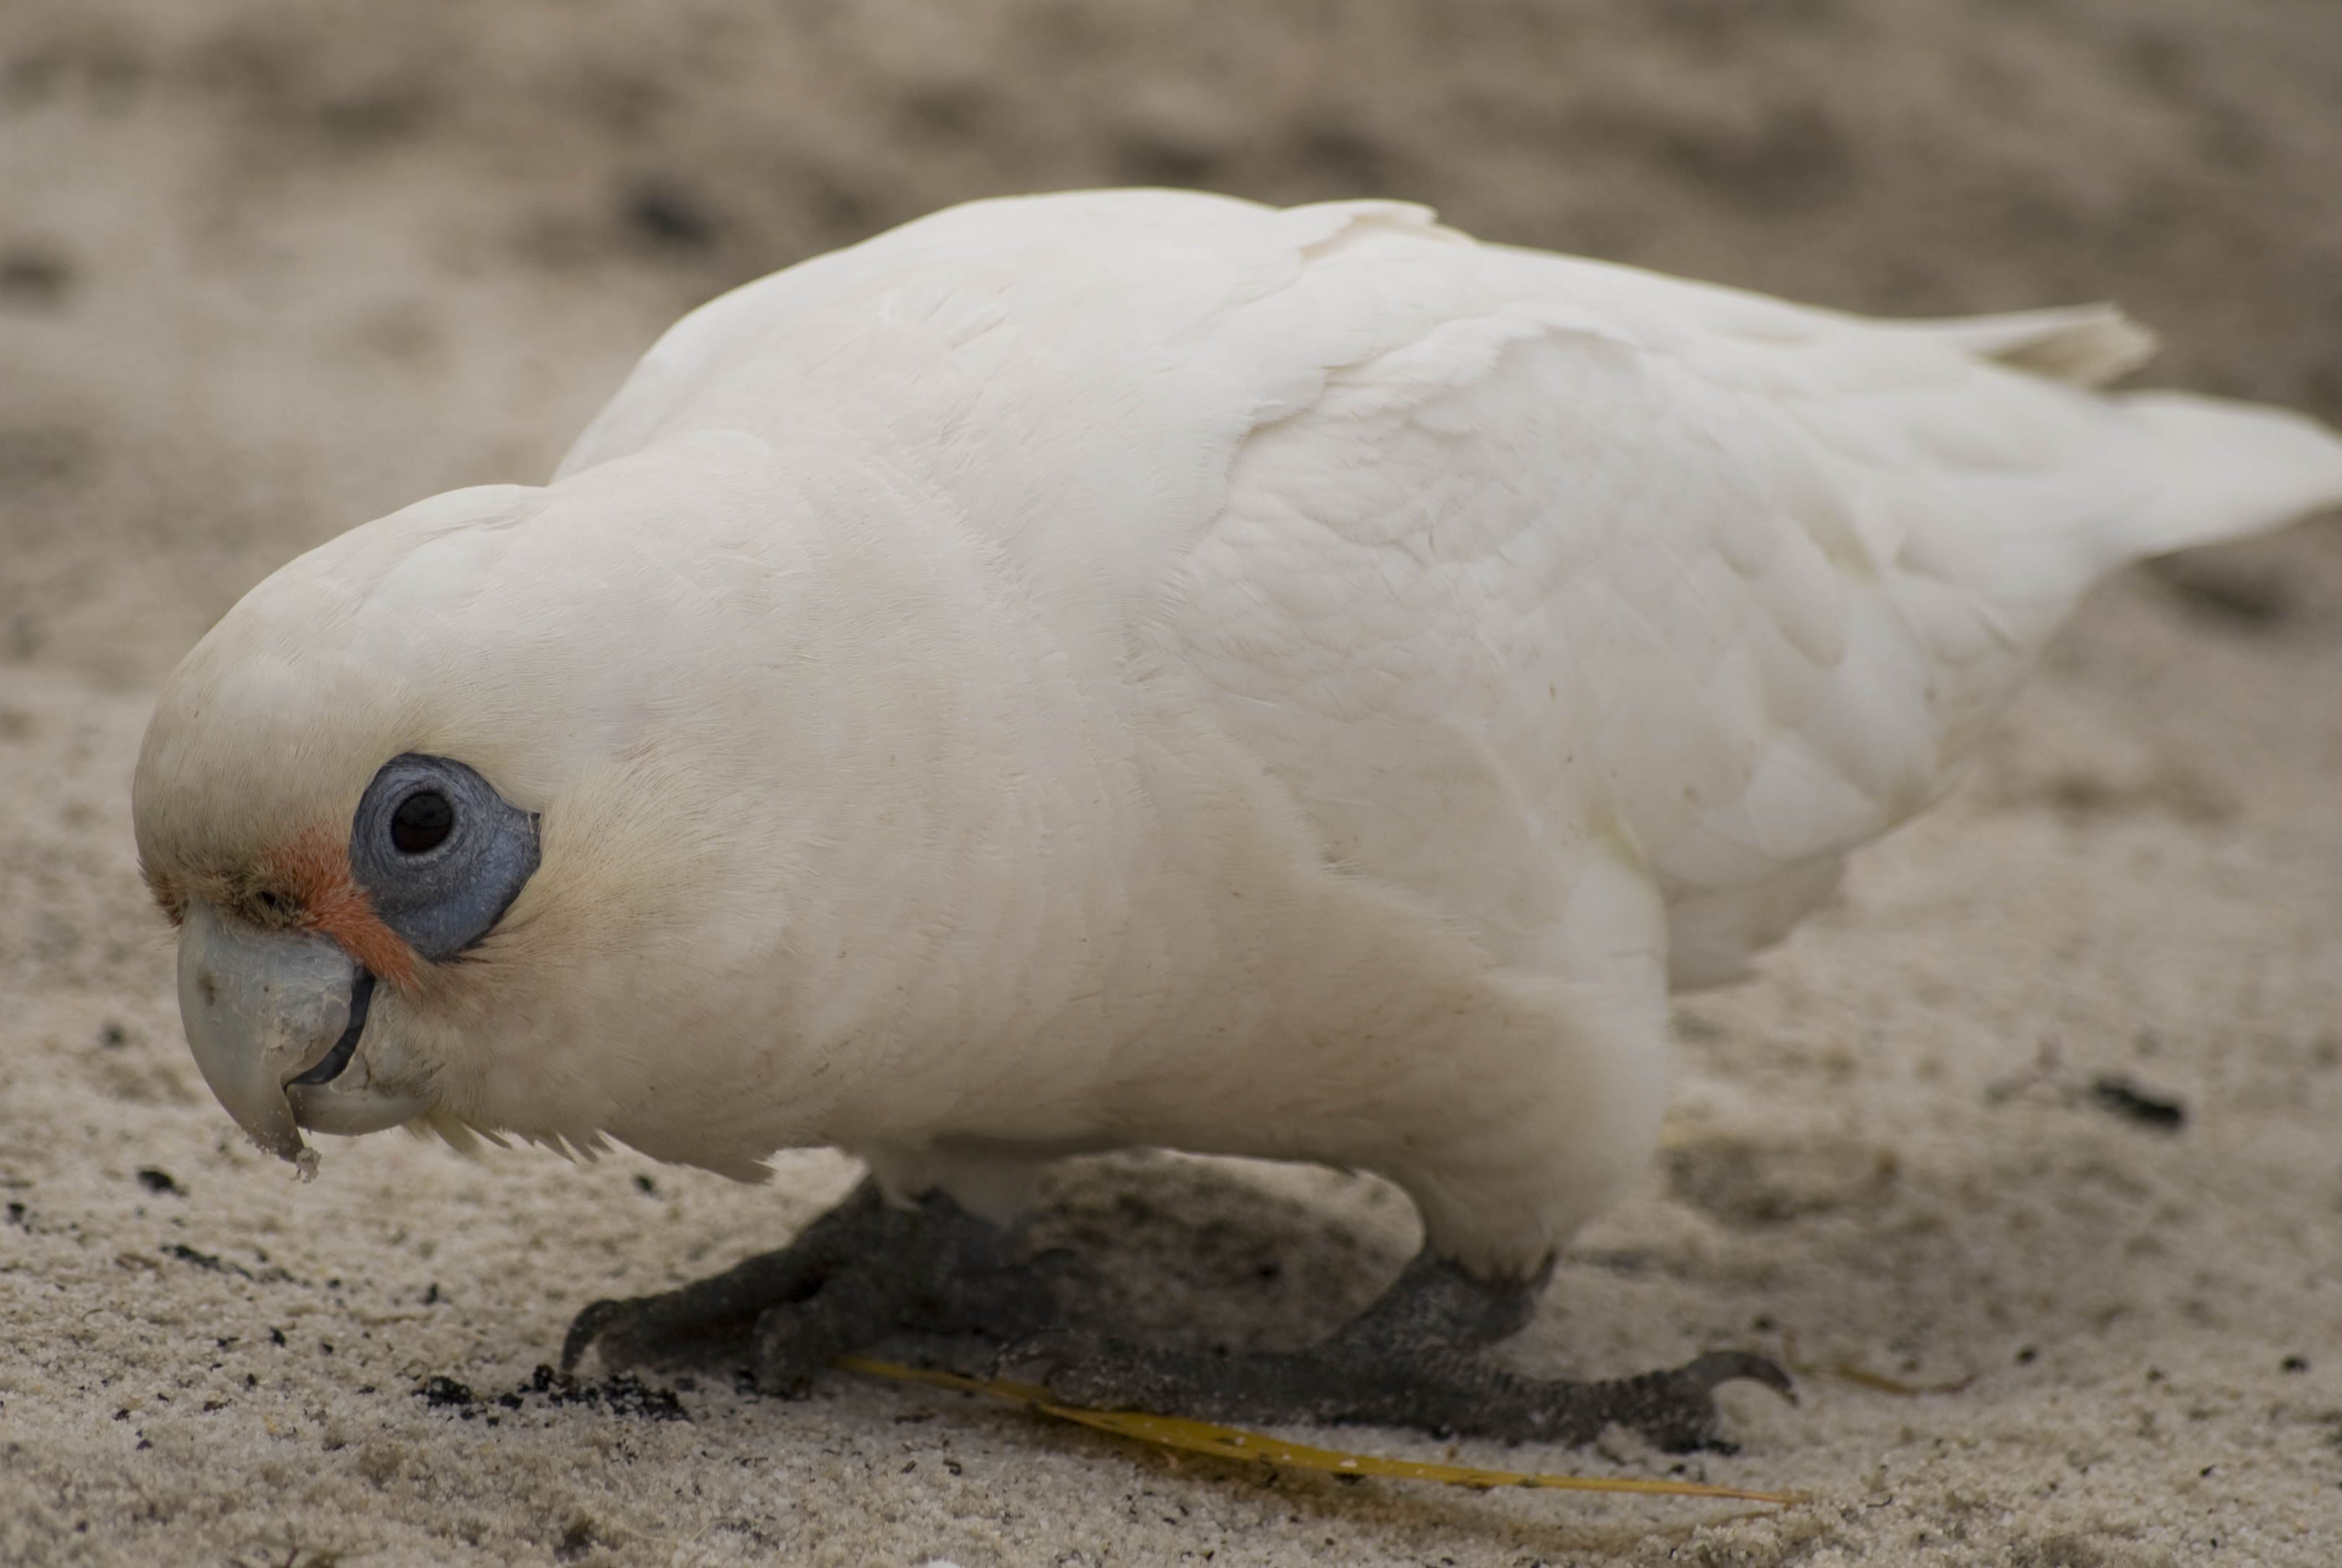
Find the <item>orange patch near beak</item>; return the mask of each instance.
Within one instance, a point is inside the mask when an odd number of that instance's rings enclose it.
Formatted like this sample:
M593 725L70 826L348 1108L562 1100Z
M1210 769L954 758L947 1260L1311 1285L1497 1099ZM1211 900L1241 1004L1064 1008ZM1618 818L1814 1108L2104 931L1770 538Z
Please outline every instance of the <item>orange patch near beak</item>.
M261 869L265 876L297 899L302 909L299 926L328 935L365 968L403 990L412 990L415 980L415 956L410 946L380 921L372 909L370 900L350 875L345 844L328 827L322 825L306 830L264 857Z

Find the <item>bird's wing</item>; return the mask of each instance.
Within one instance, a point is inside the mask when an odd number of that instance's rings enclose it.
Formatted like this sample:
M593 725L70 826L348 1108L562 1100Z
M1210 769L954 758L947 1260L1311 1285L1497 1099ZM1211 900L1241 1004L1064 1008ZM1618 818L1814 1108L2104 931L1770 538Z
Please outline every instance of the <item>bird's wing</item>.
M1172 609L1176 645L1227 725L1296 794L1339 864L1398 883L1477 925L1507 960L1552 973L1581 968L1566 908L1593 844L1628 840L1669 900L1678 982L1726 979L1829 891L1843 854L1926 804L2087 584L2136 554L2277 523L2342 491L2342 450L2305 421L2166 399L2115 403L2075 386L2117 368L2141 335L2104 309L1939 324L1878 324L1596 263L1446 242L1406 214L1379 214L1319 248L1295 292L1323 301L1366 299L1395 341L1330 368L1306 406L1257 427L1236 454L1226 506L1196 541Z

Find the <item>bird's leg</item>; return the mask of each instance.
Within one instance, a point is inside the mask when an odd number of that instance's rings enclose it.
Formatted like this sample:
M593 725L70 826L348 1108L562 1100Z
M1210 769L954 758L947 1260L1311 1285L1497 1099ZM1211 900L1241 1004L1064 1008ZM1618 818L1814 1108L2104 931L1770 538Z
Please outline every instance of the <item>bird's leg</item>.
M665 1294L593 1303L575 1318L562 1349L565 1372L595 1347L611 1365L670 1359L716 1341L749 1338L757 1388L772 1394L800 1395L815 1373L842 1354L904 1331L1013 1341L1003 1365L1042 1368L1052 1393L1069 1403L1257 1423L1378 1423L1517 1441L1588 1442L1614 1422L1671 1451L1725 1447L1710 1391L1723 1382L1745 1377L1788 1393L1789 1380L1771 1361L1745 1352L1713 1352L1678 1368L1606 1383L1544 1382L1493 1368L1478 1353L1526 1324L1542 1284L1491 1285L1426 1250L1373 1306L1318 1345L1296 1353L1210 1357L1145 1349L1058 1326L1056 1302L1034 1268L1011 1262L1012 1234L966 1213L938 1192L909 1210L892 1207L868 1181L785 1248Z
M1318 1345L1300 1353L1213 1357L1152 1351L1055 1328L1014 1346L1001 1358L1004 1367L1041 1366L1050 1392L1070 1404L1260 1423L1356 1423L1411 1426L1436 1433L1583 1444L1612 1423L1636 1431L1664 1450L1727 1449L1709 1391L1721 1383L1745 1377L1789 1393L1789 1379L1770 1360L1745 1352L1713 1352L1677 1368L1611 1382L1582 1383L1533 1380L1488 1365L1477 1353L1521 1328L1534 1313L1540 1282L1511 1286L1487 1284L1426 1249L1375 1305Z
M813 1223L786 1248L747 1259L727 1272L661 1294L593 1303L575 1316L565 1340L561 1366L571 1372L590 1347L612 1365L670 1359L712 1342L748 1337L759 1391L792 1396L803 1393L813 1374L840 1355L901 1331L983 1334L996 1342L1039 1330L1056 1321L1055 1300L1036 1273L1011 1261L1012 1233L969 1215L941 1193L931 1193L914 1209L887 1205L874 1181L865 1181L847 1199Z

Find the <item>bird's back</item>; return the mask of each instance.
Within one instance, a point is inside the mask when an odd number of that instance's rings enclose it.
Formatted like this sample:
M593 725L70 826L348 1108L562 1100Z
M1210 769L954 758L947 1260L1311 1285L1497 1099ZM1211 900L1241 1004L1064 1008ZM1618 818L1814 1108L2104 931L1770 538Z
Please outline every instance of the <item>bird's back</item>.
M975 204L746 287L681 323L576 446L565 474L706 427L827 430L938 496L974 572L1004 583L1093 686L1200 709L1289 792L1324 863L1391 885L1476 933L1503 965L1567 975L1586 934L1562 917L1594 856L1640 864L1667 901L1678 982L1726 978L1827 892L1844 854L1926 804L2085 588L2134 556L2257 529L2342 499L2342 445L2307 420L2175 396L2105 398L2086 386L2134 359L2145 336L2106 309L1932 324L1879 324L1605 265L1476 244L1407 205L1356 202L1278 212L1219 198L1140 191Z

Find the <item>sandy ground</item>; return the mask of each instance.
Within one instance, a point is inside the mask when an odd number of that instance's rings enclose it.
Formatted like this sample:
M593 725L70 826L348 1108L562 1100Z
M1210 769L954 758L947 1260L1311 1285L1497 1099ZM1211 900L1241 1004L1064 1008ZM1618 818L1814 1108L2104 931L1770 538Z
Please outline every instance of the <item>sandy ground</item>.
M723 1366L668 1384L687 1421L626 1385L521 1392L584 1301L676 1283L778 1242L854 1180L835 1155L789 1154L761 1190L622 1157L577 1167L527 1151L469 1161L398 1134L328 1146L314 1187L248 1149L204 1091L177 1033L167 937L135 880L125 783L158 680L235 594L296 550L422 494L467 482L535 478L667 318L727 285L961 197L1132 181L1195 184L1277 200L1384 193L1433 202L1461 226L1877 311L1948 312L2117 296L2167 332L2170 349L2149 378L2342 413L2342 30L2329 1L1410 0L1271 7L1226 0L616 0L369 6L305 0L13 0L0 14L0 1561L13 1563L2327 1563L2342 1557L2342 536L2335 521L2117 580L2091 602L1956 800L1858 861L1845 894L1743 987L1679 1006L1680 1085L1662 1160L1566 1266L1515 1359L1546 1373L1606 1374L1748 1344L1800 1367L1802 1403L1726 1391L1739 1454L1701 1456L1686 1473L1814 1495L1794 1509L1447 1492L1180 1463L1011 1411L836 1376L804 1404L745 1397ZM1376 1293L1415 1243L1407 1205L1371 1180L1153 1155L1067 1166L1037 1225L1096 1260L1095 1311L1162 1339L1242 1346L1304 1343ZM1676 1462L1610 1442L1585 1453L1464 1446L1482 1462L1643 1476ZM1445 1445L1366 1431L1342 1439L1431 1458ZM419 1396L434 1376L466 1384L472 1405Z

